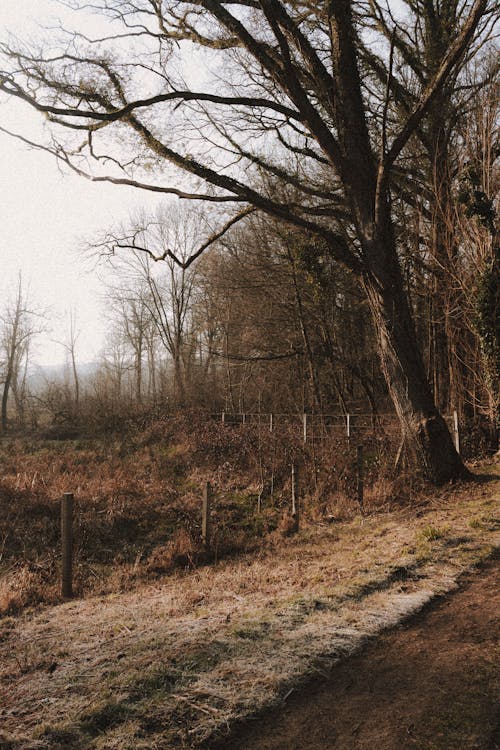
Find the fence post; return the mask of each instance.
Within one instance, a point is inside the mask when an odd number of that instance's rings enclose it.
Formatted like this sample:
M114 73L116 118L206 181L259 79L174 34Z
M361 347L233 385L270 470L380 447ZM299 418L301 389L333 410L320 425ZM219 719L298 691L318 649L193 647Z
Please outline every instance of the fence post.
M298 533L299 527L299 478L298 467L296 464L292 464L291 475L291 512L293 523L293 531Z
M363 445L358 445L357 448L357 498L361 511L363 511L364 490L363 471Z
M306 443L307 441L307 413L303 413L303 442Z
M346 414L346 432L347 440L350 441L351 433L351 428L350 413Z
M72 583L72 564L73 542L73 493L64 493L61 502L61 544L62 556L61 579L61 591L63 598L70 598L73 596Z
M202 508L202 542L207 551L210 547L210 539L211 533L210 522L211 500L211 495L212 495L210 482L206 482L204 488Z
M222 411L221 418L222 423L224 426L225 422L225 411Z
M457 410L454 410L453 413L454 435L455 448L458 454L460 454L460 438L459 423Z
M272 412L269 416L269 428L270 432L273 432L274 426L274 421L273 414Z

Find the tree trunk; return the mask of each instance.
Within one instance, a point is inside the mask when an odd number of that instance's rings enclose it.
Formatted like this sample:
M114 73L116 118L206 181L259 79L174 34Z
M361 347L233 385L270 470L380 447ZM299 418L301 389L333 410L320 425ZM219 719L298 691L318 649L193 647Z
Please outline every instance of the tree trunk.
M455 449L447 425L435 406L431 388L427 380L401 275L395 251L377 253L378 257L384 257L384 264L377 267L378 273L366 274L363 281L377 334L382 371L401 426L403 435L411 457L417 466L421 467L426 477L436 483L442 483L468 474Z
M75 411L77 415L79 413L80 397L80 388L79 379L76 361L75 351L73 344L70 351L72 371L73 375L74 387L75 391L74 393L74 397Z
M185 407L185 390L184 377L181 359L181 351L177 349L173 352L174 374L174 397L176 401L176 405L179 409Z
M454 310L457 300L453 298L453 268L457 250L455 228L453 224L453 198L450 190L453 180L449 150L449 135L446 126L448 120L449 102L447 91L434 104L429 116L430 123L428 136L430 143L429 161L431 166L430 181L433 186L434 198L431 208L431 228L429 241L430 261L433 272L431 287L430 345L432 364L431 370L435 403L440 410L450 408L453 372L450 359L452 341L449 336L451 330L450 312Z
M11 341L10 342L10 351L8 357L7 365L2 396L1 413L1 429L3 433L7 432L8 422L8 405L9 395L14 376L14 363L16 350L18 343L17 339L18 329L18 312L16 309L16 316L14 322Z
M8 372L5 381L2 395L1 414L1 429L4 434L7 430L7 412L9 389L10 391L11 377Z
M434 399L438 408L443 411L450 407L450 381L451 373L449 360L448 317L449 313L445 298L446 292L444 274L436 274L431 293L430 341L431 361L429 369L432 377Z
M317 411L321 413L322 409L321 391L319 385L315 361L308 330L306 326L303 301L298 280L295 260L289 247L287 245L287 252L295 298L295 306L307 361L312 392L314 403Z

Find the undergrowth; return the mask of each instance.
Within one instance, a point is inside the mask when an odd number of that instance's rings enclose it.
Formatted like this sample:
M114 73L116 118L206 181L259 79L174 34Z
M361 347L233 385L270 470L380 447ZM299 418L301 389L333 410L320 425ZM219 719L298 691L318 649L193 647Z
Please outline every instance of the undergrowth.
M75 493L75 542L74 587L76 595L122 591L139 582L153 579L176 568L189 568L281 539L293 532L290 513L291 465L299 467L301 523L330 523L351 518L360 511L356 501L355 445L348 446L343 436L331 435L304 445L296 425L283 425L271 433L267 426L252 423L238 426L224 425L195 412L155 421L112 440L37 441L20 439L0 442L0 614L14 614L27 606L59 601L59 503L63 492ZM421 487L412 476L392 476L393 447L388 438L381 435L365 447L365 513L406 504ZM201 500L204 483L209 481L213 488L212 540L209 551L201 543Z

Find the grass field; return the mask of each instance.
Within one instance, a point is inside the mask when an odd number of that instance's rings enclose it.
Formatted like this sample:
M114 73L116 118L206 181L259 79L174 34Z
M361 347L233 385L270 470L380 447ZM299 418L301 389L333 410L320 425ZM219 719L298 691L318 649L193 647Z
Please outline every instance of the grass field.
M118 439L58 441L4 440L0 443L0 613L15 614L27 607L60 602L60 498L65 491L75 494L75 545L74 588L77 596L124 591L178 568L191 568L206 562L260 547L273 535L283 539L290 531L291 463L300 467L301 514L303 523L351 519L358 511L355 476L356 446L347 447L344 440L304 446L297 431L284 429L277 435L255 425L233 427L210 421L198 414L160 421ZM408 476L388 477L383 457L388 444L382 439L365 450L366 512L403 506L418 496L419 484ZM213 537L209 555L201 543L201 507L203 486L209 480L214 490Z
M281 700L307 677L324 672L371 637L415 611L435 596L454 587L460 574L489 556L499 543L498 505L500 486L498 467L483 466L477 480L424 493L397 496L396 484L376 478L363 516L347 494L329 495L321 507L313 494L305 504L303 525L298 535L287 536L281 520L285 509L278 496L270 510L269 528L259 536L245 532L241 539L253 540L246 551L242 541L238 551L197 566L194 562L159 571L151 565L163 547L157 520L141 528L141 541L133 534L128 559L115 566L122 572L102 576L76 600L59 605L55 587L52 606L36 604L13 611L2 619L0 638L3 748L66 750L201 748L226 732L233 723ZM96 489L105 485L118 515L103 513L101 544L119 518L122 524L131 502L119 497L140 497L147 482L155 489L146 508L159 513L159 480L144 457L161 449L150 445L136 446L114 462L96 464L94 451L77 445L56 460L48 448L54 481L36 479L31 488L19 481L18 498L61 492L78 464L87 486L92 485L93 509L107 507ZM184 455L179 442L169 449L168 465L182 466L175 483L170 474L161 489L172 493L168 508L187 494L186 486L213 475L213 462L194 455L192 444ZM241 487L254 468L241 450L233 460L231 479L222 491L241 499L251 520L250 506L254 493ZM17 457L18 475L30 477L30 455L40 468L40 450ZM138 563L130 563L138 548L144 550ZM199 508L199 495L192 489L193 507ZM65 462L69 473L61 479L60 466ZM58 539L53 536L54 566ZM80 564L92 567L81 552ZM383 485L392 493L383 501ZM154 541L148 546L150 527ZM288 491L283 483L283 502Z

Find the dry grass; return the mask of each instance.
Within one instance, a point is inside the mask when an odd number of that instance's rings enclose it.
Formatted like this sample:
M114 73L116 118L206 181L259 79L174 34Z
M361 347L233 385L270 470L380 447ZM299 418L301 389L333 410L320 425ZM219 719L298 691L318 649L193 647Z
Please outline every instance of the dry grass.
M349 451L339 438L303 446L298 429L289 425L272 434L263 426L247 425L235 428L205 419L204 415L190 414L167 420L159 420L143 430L113 441L30 442L20 440L0 443L0 615L18 613L26 607L55 603L58 599L57 581L59 562L59 499L64 492L75 492L75 592L80 596L124 591L180 567L193 567L208 560L201 544L200 506L203 483L210 480L215 489L215 512L212 557L219 558L259 547L273 534L279 538L289 533L290 463L300 463L302 488L308 488L302 503L302 518L318 522L349 520L357 513L353 472L354 446ZM382 443L366 455L367 510L382 510L408 502L414 490L414 481L389 479L382 458L386 445ZM262 513L256 514L258 494L262 499Z
M78 600L17 618L5 618L0 636L1 684L5 689L1 717L5 733L2 747L22 748L146 750L202 747L232 722L281 699L308 674L327 669L334 661L358 647L366 639L420 607L433 596L453 587L459 574L498 546L498 504L500 485L498 478L444 489L416 508L408 506L387 512L373 512L341 522L309 524L299 535L283 540L271 535L259 550L206 567L180 572L122 594Z

